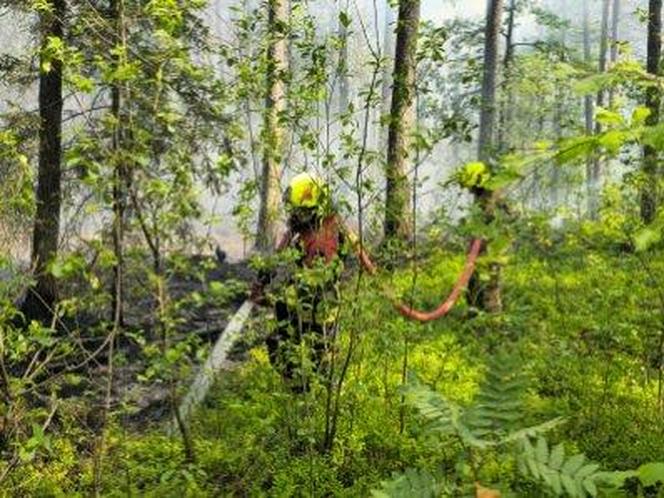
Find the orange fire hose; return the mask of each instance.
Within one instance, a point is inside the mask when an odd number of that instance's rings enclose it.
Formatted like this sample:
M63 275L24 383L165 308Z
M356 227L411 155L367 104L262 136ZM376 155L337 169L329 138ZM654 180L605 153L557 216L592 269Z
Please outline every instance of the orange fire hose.
M439 307L430 312L425 312L416 310L402 303L392 300L394 306L403 316L409 318L422 322L428 322L443 317L453 308L461 293L466 287L474 271L477 259L481 251L483 243L481 239L474 239L471 243L464 268L448 297L441 303ZM364 251L360 251L359 256L361 262L370 274L374 274L378 271L376 267Z
M466 287L475 269L476 263L483 246L483 241L480 239L473 239L468 252L464 268L457 280L451 292L448 296L435 310L428 312L418 311L390 297L392 303L399 313L406 317L422 322L428 322L445 316L453 307L456 303L462 292ZM376 266L366 252L359 247L356 247L358 257L362 265L371 275L375 275L378 270ZM292 238L292 234L287 232L277 246L277 250L285 248ZM357 244L358 242L357 238L347 227L343 227L346 233L350 235L351 239Z

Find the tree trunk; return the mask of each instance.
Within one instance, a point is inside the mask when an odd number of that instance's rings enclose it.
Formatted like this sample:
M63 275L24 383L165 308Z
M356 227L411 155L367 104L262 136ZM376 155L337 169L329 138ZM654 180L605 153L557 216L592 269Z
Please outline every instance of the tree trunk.
M489 0L488 4L485 35L483 80L482 87L482 100L480 118L478 148L478 156L480 160L487 162L494 151L494 134L496 107L496 88L497 82L499 50L498 44L503 10L503 0Z
M267 4L268 10L268 34L269 40L267 58L266 90L264 124L262 136L263 146L263 161L261 177L260 200L256 242L256 248L262 252L269 252L274 250L277 238L277 223L280 200L280 183L283 140L279 117L285 107L285 90L283 78L283 74L287 69L287 39L285 31L288 21L288 7L287 0L269 0Z
M606 72L607 68L607 64L608 46L609 38L608 34L609 30L609 24L611 0L603 0L602 7L602 12L599 55L598 68L599 72L602 73ZM600 107L604 105L605 94L603 90L599 90L597 97L597 102Z
M514 105L514 95L510 84L511 74L511 69L514 56L514 36L516 9L516 0L510 0L509 13L507 22L505 55L503 61L503 78L506 83L505 89L506 95L502 102L502 108L500 114L500 120L498 132L498 143L501 150L505 150L509 149L508 138L509 135L507 129L511 123L512 109Z
M503 10L503 0L489 0L487 7L484 54L484 66L482 88L482 100L480 114L480 124L478 146L478 159L490 166L494 151L494 132L497 74L499 54L498 44ZM486 270L487 274L484 283L477 270L469 283L468 293L471 304L477 305L487 312L494 313L502 311L501 279L502 269L498 262L491 261ZM474 199L483 212L485 223L490 223L494 220L497 202L495 193L484 189L478 189Z
M617 62L618 58L618 51L619 33L621 9L621 0L613 0L612 12L611 39L611 44L609 61L612 67ZM613 105L615 98L615 91L612 87L609 91L609 106Z
M52 319L54 308L58 298L57 280L48 270L48 265L57 255L59 240L61 200L62 113L63 109L62 84L63 65L61 60L46 58L46 48L49 38L64 38L64 20L66 12L66 0L49 0L50 9L42 12L40 21L42 50L40 54L39 101L40 127L39 132L39 163L36 199L37 206L34 224L31 260L35 272L36 284L29 289L22 310L27 320L38 320L48 324Z
M659 181L658 154L656 149L650 146L645 146L643 162L643 183L640 202L641 217L644 223L649 224L655 219L659 202L659 190L657 185ZM661 73L661 49L662 23L661 19L662 11L662 0L649 0L649 8L647 54L647 72L658 77ZM661 94L658 87L652 86L646 90L646 105L650 111L647 121L648 125L653 126L659 123L660 119Z
M112 238L115 261L113 268L113 277L111 293L111 320L115 328L122 326L124 322L124 309L123 305L124 297L124 238L128 180L127 179L128 172L121 150L124 145L124 118L121 114L121 107L123 97L121 83L114 83L111 88L111 112L114 124L111 142L111 149L113 156L113 215ZM124 9L123 0L112 0L110 6L110 22L115 28L119 43L125 46ZM121 55L117 55L113 63L118 67L122 64Z
M385 0L385 21L383 37L383 55L385 62L382 72L381 87L381 101L379 110L380 118L389 114L391 107L392 88L393 82L391 70L394 66L395 40L395 24L396 18L395 11L388 0ZM379 135L377 143L380 151L385 151L381 157L386 158L386 154L388 139L388 129L383 124L381 119L377 127Z
M556 93L556 101L554 117L554 131L556 140L560 140L563 135L563 128L564 114L567 107L566 97L564 85L560 82L557 86ZM560 172L561 168L554 163L551 178L551 206L554 210L558 207L560 200L560 189L561 185L560 178ZM567 31L565 26L561 27L560 40L561 46L560 55L560 62L566 62ZM564 16L567 11L567 0L562 0L560 7L560 11Z
M602 5L602 12L598 69L600 73L606 72L607 66L609 21L610 13L611 0L603 0ZM592 163L592 167L590 181L590 198L589 209L591 217L596 217L599 209L599 200L602 171L602 163L599 157L594 157ZM596 99L597 108L605 106L605 92L603 89L598 92ZM602 131L601 123L595 121L595 133L599 135Z
M397 239L406 240L411 236L412 228L409 215L409 203L410 195L407 173L408 161L411 143L410 137L415 121L415 101L416 56L420 9L419 0L400 0L396 36L396 43L393 79L394 80L388 136L388 146L386 170L386 189L384 234L386 239Z
M583 7L583 41L584 61L587 66L590 66L591 62L590 18L589 7L590 0L584 0ZM589 136L593 134L593 125L594 103L591 95L585 95L584 100L585 132ZM590 206L593 193L593 184L592 180L593 174L593 162L589 157L586 161L586 192L588 199L588 205Z
M348 60L348 43L349 37L348 28L342 19L340 14L339 19L339 23L338 34L341 45L339 53L338 73L339 81L339 113L343 114L347 112L350 101L350 84ZM348 10L347 7L343 12L347 14Z

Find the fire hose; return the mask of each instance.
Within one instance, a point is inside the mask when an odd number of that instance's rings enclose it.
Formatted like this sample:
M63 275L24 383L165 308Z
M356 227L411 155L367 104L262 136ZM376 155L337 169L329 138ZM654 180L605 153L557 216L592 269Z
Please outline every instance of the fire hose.
M429 312L416 310L409 306L393 298L389 298L396 309L402 316L422 322L427 322L438 319L446 315L453 307L463 291L467 286L470 279L475 269L476 263L482 248L483 243L481 239L473 239L470 245L463 271L460 274L452 290L445 300L435 309ZM377 268L366 253L361 248L358 255L362 264L369 273L373 275L377 274Z

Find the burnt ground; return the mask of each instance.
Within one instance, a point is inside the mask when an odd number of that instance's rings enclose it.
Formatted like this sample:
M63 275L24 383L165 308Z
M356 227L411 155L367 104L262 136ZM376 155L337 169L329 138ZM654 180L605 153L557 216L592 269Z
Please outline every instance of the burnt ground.
M230 319L247 297L249 285L255 275L245 262L233 263L219 261L213 257L193 257L186 263L195 270L184 273L172 271L168 280L168 289L171 300L180 303L175 314L177 321L174 330L169 333L168 345L183 347L182 366L188 368L188 378L178 381L180 392L185 392L196 373L197 367L205 361L205 356L195 356L206 345L213 346ZM127 292L124 329L118 339L114 356L113 388L112 403L116 409L122 408L121 424L130 430L140 430L148 426L163 423L171 417L170 384L158 376L151 377L151 362L160 362L163 337L156 329L154 319L155 299L150 293L139 268L136 273L127 275L127 281L135 284ZM92 428L102 406L107 380L107 355L104 351L85 367L74 384L62 386L61 396L78 397L90 407L90 413L86 414ZM92 352L103 340L103 334L87 340L86 349ZM78 329L85 330L84 323L78 322ZM223 284L213 292L215 282Z

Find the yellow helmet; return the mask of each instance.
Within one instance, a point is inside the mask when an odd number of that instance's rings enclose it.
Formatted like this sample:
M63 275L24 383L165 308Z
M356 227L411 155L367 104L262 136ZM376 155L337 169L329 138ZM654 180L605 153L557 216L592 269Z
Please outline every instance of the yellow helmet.
M297 175L291 180L283 198L287 205L294 208L311 208L320 206L323 202L327 194L327 187L325 182L321 179L315 176L305 172Z
M469 162L457 172L455 176L459 185L465 188L481 187L485 187L490 177L490 172L486 165L482 162Z

